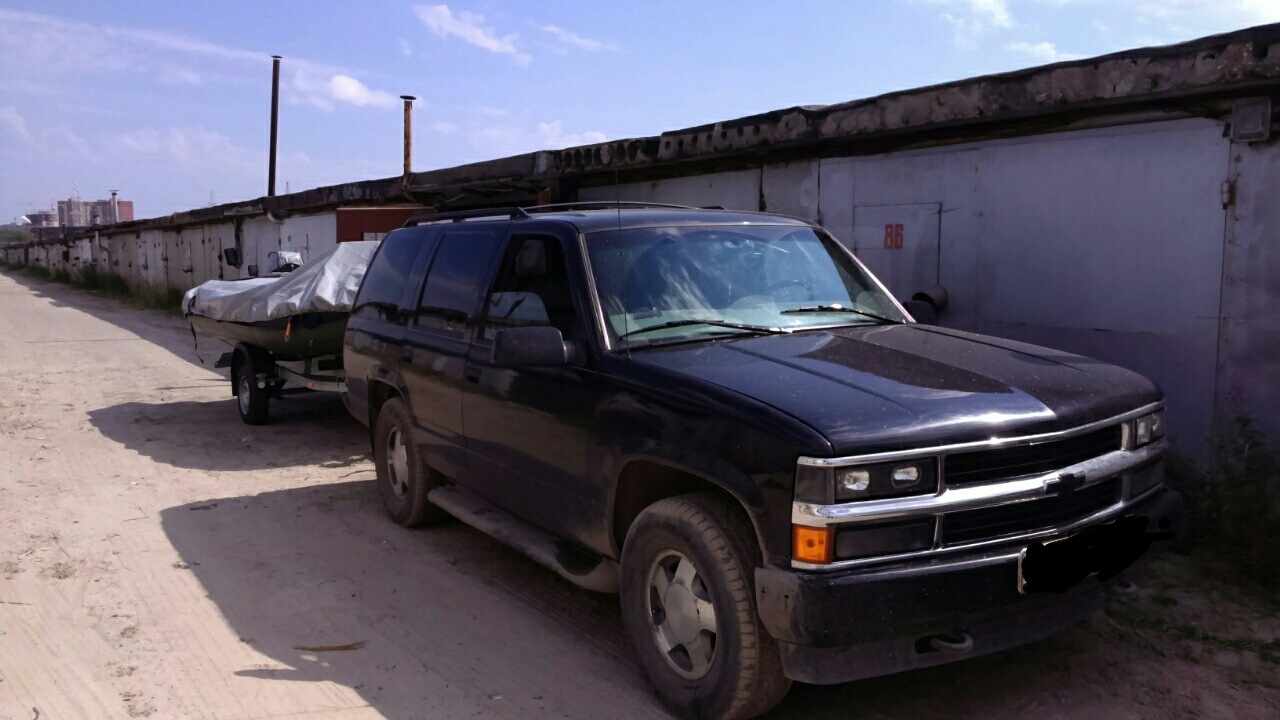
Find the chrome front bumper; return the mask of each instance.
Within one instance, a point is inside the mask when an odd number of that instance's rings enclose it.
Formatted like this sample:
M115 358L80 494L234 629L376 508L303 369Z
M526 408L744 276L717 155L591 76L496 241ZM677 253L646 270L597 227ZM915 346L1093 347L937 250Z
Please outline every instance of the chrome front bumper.
M1067 438L1123 423L1162 408L1155 404L1108 419L1057 433L848 458L801 458L799 464L840 466L859 463L925 457L937 457L943 470L938 492L933 495L848 502L829 505L793 502L792 524L812 527L837 526L855 527L854 523L889 521L931 517L936 520L933 548L906 553L836 561L826 564L812 564L792 559L791 566L796 569L824 571L908 560L1057 535L1118 516L1127 508L1148 498L1164 484L1160 480L1131 498L1131 487L1136 472L1159 462L1168 448L1168 441L1163 439L1135 449L1129 433L1124 431L1121 449L1072 465L1034 476L993 483L947 487L945 480L945 460L947 454L1022 445ZM1056 486L1064 474L1082 476L1086 480L1077 490L1085 489L1117 477L1121 477L1121 490L1115 503L1089 515L1074 519L1068 524L988 539L944 545L942 541L943 515L956 511L995 507L1053 497L1057 494Z

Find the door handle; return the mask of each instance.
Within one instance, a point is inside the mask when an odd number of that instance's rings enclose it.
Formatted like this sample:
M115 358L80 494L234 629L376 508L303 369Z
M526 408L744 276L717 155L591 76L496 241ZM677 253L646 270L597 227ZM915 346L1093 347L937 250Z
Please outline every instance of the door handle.
M401 361L408 364L412 364L414 355L412 349L408 348L402 348L401 357Z
M465 371L466 380L471 383L479 383L481 375L480 369L476 368L470 368Z

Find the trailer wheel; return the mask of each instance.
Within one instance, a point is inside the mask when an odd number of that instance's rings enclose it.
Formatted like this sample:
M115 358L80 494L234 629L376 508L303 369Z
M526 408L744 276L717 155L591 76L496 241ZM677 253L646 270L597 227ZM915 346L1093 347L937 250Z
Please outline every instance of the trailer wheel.
M267 424L270 395L270 388L259 388L256 379L258 369L249 353L242 353L233 378L235 383L238 409L243 422L250 425L262 425Z

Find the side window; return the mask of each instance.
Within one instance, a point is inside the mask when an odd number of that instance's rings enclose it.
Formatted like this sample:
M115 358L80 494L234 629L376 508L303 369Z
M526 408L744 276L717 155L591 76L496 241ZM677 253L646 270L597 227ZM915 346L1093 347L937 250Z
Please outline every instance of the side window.
M354 304L353 313L375 313L382 319L393 320L406 294L406 285L425 239L421 234L406 230L400 230L388 234L369 265Z
M443 233L440 244L427 275L415 322L417 327L458 337L463 335L476 301L477 286L497 251L506 226L451 229Z
M576 336L577 324L562 247L557 238L540 236L517 237L509 244L491 291L486 299L484 311L485 317L482 336L485 341L492 341L498 331L507 328L533 326L550 326L558 328L567 340Z

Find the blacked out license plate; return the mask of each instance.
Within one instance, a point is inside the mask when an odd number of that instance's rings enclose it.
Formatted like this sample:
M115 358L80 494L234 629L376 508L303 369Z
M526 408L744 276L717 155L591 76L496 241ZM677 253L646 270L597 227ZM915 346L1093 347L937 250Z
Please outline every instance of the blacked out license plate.
M1142 516L1128 516L1106 524L1087 528L1071 536L1030 544L1018 558L1017 591L1022 594L1049 592L1062 593L1095 574L1100 582L1107 582L1122 572L1149 550L1152 540L1164 540L1163 533L1148 533L1149 518Z

